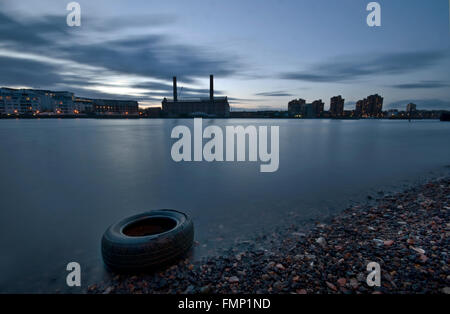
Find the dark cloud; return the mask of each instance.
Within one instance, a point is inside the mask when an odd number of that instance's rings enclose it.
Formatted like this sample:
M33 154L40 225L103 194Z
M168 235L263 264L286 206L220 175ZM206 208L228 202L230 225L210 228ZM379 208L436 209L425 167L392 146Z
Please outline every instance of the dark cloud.
M215 51L188 43L174 43L170 36L162 34L138 35L124 37L124 34L115 33L116 30L132 27L149 28L166 24L174 20L165 15L152 15L147 19L143 17L123 17L107 19L84 18L80 28L66 26L66 16L46 16L39 19L20 19L20 16L11 17L0 12L0 42L2 47L12 50L72 61L82 65L99 67L105 70L99 73L72 69L67 72L62 64L57 70L52 64L16 58L13 62L14 55L8 56L11 62L2 61L2 71L0 81L5 85L15 84L36 87L49 88L61 82L75 85L82 84L89 85L91 81L97 81L104 78L105 71L128 75L136 75L170 81L173 75L177 75L179 79L187 83L195 83L198 78L204 78L213 73L218 76L227 76L233 74L243 64L238 64L236 58L223 55L219 51ZM105 40L96 42L89 38L90 34L100 30L108 32ZM187 88L182 91L192 95L207 94L208 90ZM171 88L163 86L169 92Z
M450 85L450 84L445 82L439 81L420 81L422 82L413 83L401 84L393 85L392 87L400 89L431 89L449 87Z
M305 71L283 73L279 76L284 79L314 82L352 82L369 76L380 75L395 75L408 73L427 68L439 63L443 59L448 56L448 53L443 51L426 51L423 52L392 53L374 57L342 57L315 65Z
M258 96L273 97L293 96L293 94L283 91L274 91L270 92L263 92L257 93L254 95Z
M52 65L44 64L34 61L0 56L0 86L29 86L46 88L48 86L53 86L61 81L61 77L58 73L58 68Z
M63 31L59 25L66 22L63 20L59 21L53 16L48 16L44 19L35 21L30 25L24 24L0 12L0 38L3 45L17 48L24 47L38 47L51 44L50 40L44 34L54 33Z
M125 95L120 95L89 89L89 86L85 86L88 88L69 86L62 89L68 90L73 93L78 97L82 97L98 99L110 99L125 100L148 101L152 101L161 100L161 98L146 97L140 97Z
M148 82L146 83L136 84L132 86L135 88L163 91L160 94L165 97L171 97L173 92L173 88L172 84L169 84L157 82ZM181 93L181 96L190 96L194 97L205 96L209 96L209 89L201 88L193 88L182 86L182 82L178 82L178 93ZM219 90L214 90L215 95L223 95L223 92Z
M202 77L206 77L211 73L221 76L227 76L233 74L236 66L234 62L218 55L204 48L195 47L187 45L169 43L169 39L161 35L147 35L86 45L81 44L60 48L60 55L77 62L94 66L100 66L113 71L129 74L135 74L150 77L169 80L174 75L187 82L192 82L197 78Z
M400 109L404 110L405 109L407 104L409 103L413 103L417 105L417 109L420 110L450 110L450 100L434 99L404 99L406 100L401 100L393 102L387 105L385 109Z

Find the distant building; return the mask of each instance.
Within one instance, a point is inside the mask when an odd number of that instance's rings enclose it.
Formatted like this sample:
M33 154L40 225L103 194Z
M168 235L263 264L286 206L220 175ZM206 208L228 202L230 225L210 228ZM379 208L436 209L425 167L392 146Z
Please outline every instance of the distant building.
M341 95L333 97L332 97L330 101L330 115L333 117L342 117L344 114L344 100Z
M317 118L323 116L324 110L324 104L321 99L313 101L312 103L308 103L303 99L299 98L293 100L288 103L288 114L290 117L305 118Z
M407 104L406 108L406 112L413 112L417 111L417 105L413 103L408 103L410 104Z
M366 98L362 100L357 101L355 107L355 117L372 118L370 117L382 118L384 114L383 113L383 97L377 94L371 95Z
M294 117L303 116L305 113L305 108L306 102L304 99L298 98L300 99L295 99L289 102L288 105L288 110L289 116Z
M93 113L97 115L139 115L138 105L138 101L126 100L99 99L93 99Z
M302 116L306 118L315 118L320 117L323 113L324 108L324 104L321 100L317 100L310 103L304 104L302 107Z
M232 111L234 112L230 112L230 117L233 118L288 118L289 116L287 111Z
M305 104L303 108L304 108L303 115L301 115L305 118L314 118L315 116L313 107L312 103L308 103L306 104Z
M399 111L396 109L391 109L387 111L385 117L388 118L393 118L398 116L399 115Z
M227 97L214 97L214 79L212 74L210 77L210 98L184 99L178 99L177 86L177 81L175 76L173 79L173 99L171 100L164 98L162 102L162 113L168 117L191 117L195 116L216 117L229 117L230 113L230 107Z
M74 106L75 97L73 93L66 91L56 91L44 90L30 89L29 91L34 92L38 96L40 100L41 112L51 112L59 114L73 114L75 109Z
M355 117L361 117L364 104L365 100L360 100L356 102L355 109Z
M313 115L316 117L320 117L323 115L324 109L324 103L320 98L319 100L313 101L312 105Z
M30 90L22 89L0 88L0 114L8 115L21 114L33 114L41 110L40 101L40 96Z
M92 113L94 109L93 107L94 105L94 101L93 99L85 98L80 98L78 97L75 99L74 108L75 113L80 113L85 114Z
M364 99L364 102L362 110L362 117L382 117L383 97L377 94L373 95L371 95Z
M0 88L0 113L8 115L19 114L37 114L42 112L67 113L73 113L74 107L74 94L69 92L58 92L45 90L25 89Z
M75 109L74 106L74 94L69 92L53 92L52 95L52 99L55 105L54 110L56 113L61 114L73 114Z
M141 110L140 113L142 117L153 118L159 118L161 117L162 109L161 107L150 107Z

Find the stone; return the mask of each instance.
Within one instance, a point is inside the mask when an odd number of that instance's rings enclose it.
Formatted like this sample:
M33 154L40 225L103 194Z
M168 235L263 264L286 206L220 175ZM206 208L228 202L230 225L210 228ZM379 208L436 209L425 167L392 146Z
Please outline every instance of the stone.
M235 276L230 277L228 280L230 283L235 283L239 282L239 278Z
M384 240L384 245L388 247L393 246L391 245L395 242L392 240L386 240L385 242Z
M347 281L345 278L341 278L337 280L337 283L340 284L338 285L342 287L346 285Z
M337 290L336 286L331 283L327 281L326 282L327 285L331 290L336 291L337 291Z

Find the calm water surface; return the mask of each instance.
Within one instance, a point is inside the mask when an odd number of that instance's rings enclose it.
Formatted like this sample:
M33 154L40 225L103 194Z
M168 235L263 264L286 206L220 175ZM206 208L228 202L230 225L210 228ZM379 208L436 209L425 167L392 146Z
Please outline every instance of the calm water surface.
M338 212L352 201L360 201L381 190L387 191L434 176L447 173L450 165L450 124L437 121L375 121L287 120L204 120L202 125L280 125L280 167L276 173L259 173L259 163L174 163L169 152L174 141L169 137L173 127L182 124L192 126L192 120L0 120L0 292L44 292L65 291L65 266L72 261L80 262L82 269L82 282L84 286L108 276L103 267L100 252L101 235L109 225L126 216L156 208L177 208L192 214L195 224L197 245L194 251L195 258L216 253L218 249L229 247L235 242L251 238L258 232L265 232L290 220L285 218L293 214L301 220L310 221Z

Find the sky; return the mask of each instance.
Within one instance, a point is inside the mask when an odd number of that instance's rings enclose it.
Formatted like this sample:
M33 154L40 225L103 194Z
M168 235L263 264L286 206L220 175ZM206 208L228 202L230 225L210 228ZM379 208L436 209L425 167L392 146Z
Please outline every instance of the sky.
M381 27L369 27L366 22L368 0L77 0L81 7L81 27L69 27L66 22L68 0L0 0L0 86L73 91L78 96L138 100L141 106L159 106L163 97L172 97L172 77L177 75L180 98L208 96L209 74L215 74L216 96L228 96L233 110L286 110L288 101L301 97L309 102L322 98L327 109L331 96L342 95L346 101L346 109L353 109L356 101L376 93L384 97L384 109L403 108L410 102L416 103L419 109L450 109L450 41L449 0L393 0L377 1L381 6Z

